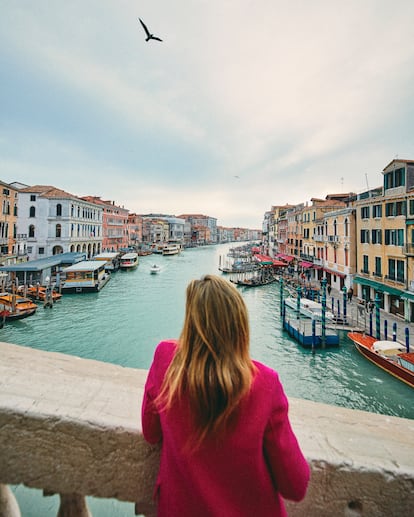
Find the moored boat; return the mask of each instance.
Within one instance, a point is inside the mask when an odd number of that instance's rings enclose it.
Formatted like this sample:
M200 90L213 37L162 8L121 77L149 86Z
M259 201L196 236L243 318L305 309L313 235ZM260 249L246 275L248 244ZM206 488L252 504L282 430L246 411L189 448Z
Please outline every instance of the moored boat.
M0 293L0 310L2 317L8 320L13 320L22 319L32 315L36 312L38 306L28 298L16 294L6 293Z
M137 268L139 261L138 253L134 252L129 252L121 256L120 261L120 269L124 270Z
M414 352L407 351L406 347L397 341L384 341L378 340L371 336L358 332L349 332L348 337L354 344L357 350L367 359L385 371L414 388Z
M62 294L52 289L51 289L49 294L47 291L47 287L38 285L40 286L30 286L26 287L26 293L28 297L44 301L46 301L48 295L51 296L53 303L57 302L62 298ZM23 287L22 291L25 292L25 290Z

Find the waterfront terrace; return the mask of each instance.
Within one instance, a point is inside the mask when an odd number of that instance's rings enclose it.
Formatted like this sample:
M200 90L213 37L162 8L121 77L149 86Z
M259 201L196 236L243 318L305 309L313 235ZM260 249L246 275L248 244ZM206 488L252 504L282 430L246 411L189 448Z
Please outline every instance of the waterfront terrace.
M151 497L159 459L159 450L146 444L141 433L140 408L147 371L123 367L53 352L46 352L0 342L0 517L16 517L21 514L9 485L23 484L29 487L43 489L45 494L60 494L60 515L90 516L84 496L111 498L136 503L136 514L154 515ZM409 516L414 506L414 421L290 398L291 422L311 467L312 473L308 494L302 503L287 504L290 516L299 517L349 516Z

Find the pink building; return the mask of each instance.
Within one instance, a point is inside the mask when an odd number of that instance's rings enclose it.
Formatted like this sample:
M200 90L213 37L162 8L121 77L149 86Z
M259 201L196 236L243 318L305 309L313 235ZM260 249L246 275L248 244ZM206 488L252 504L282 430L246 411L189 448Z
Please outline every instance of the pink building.
M106 201L96 196L84 196L82 199L96 204L102 207L103 211L102 230L103 235L102 244L102 251L117 251L122 248L126 248L129 244L128 239L128 217L129 211L123 207L117 206L114 201Z

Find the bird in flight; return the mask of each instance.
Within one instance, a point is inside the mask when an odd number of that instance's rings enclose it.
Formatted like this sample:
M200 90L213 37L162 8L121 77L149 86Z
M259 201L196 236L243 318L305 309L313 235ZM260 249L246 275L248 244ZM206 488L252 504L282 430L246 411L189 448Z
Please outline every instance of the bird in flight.
M150 33L147 27L143 21L139 18L139 20L146 34L146 39L147 43L150 39L153 39L162 42L160 41L164 41Z

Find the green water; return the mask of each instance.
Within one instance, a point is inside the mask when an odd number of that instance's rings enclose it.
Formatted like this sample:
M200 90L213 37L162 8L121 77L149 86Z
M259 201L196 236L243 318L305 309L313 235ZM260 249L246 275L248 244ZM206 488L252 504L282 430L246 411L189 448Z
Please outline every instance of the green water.
M189 281L207 273L220 274L218 267L220 256L224 257L230 246L221 245L185 250L182 254L166 257L155 255L140 258L140 264L135 271L118 271L100 293L65 295L53 309L40 308L34 316L5 326L0 332L0 340L44 350L60 352L137 368L149 368L154 348L160 340L178 336L183 322L185 289ZM358 353L343 333L339 349L320 350L314 355L308 350L301 348L282 330L279 314L279 283L256 288L240 288L249 310L251 329L251 354L254 359L264 362L278 371L288 396L307 399L336 405L414 419L413 390L373 365ZM17 487L15 491L24 517L53 516L57 514L58 496L43 498L40 491ZM114 501L90 499L88 503L94 516L112 517L134 515L133 505ZM157 275L150 275L150 268L153 263L159 264L163 270Z

